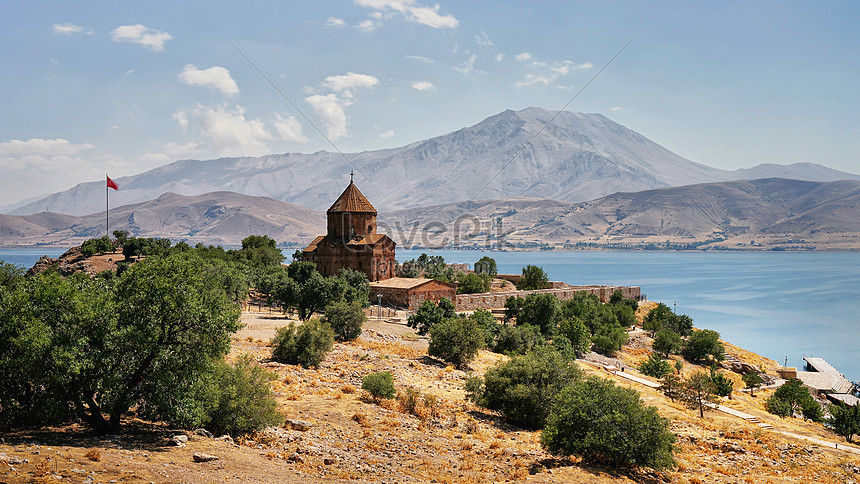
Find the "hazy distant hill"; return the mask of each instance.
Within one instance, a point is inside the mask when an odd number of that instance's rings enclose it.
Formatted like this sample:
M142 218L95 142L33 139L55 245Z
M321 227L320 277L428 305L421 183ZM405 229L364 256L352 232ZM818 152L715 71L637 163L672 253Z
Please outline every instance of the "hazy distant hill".
M394 239L429 247L438 241L459 239L460 245L482 247L500 243L518 247L570 247L589 245L603 247L621 246L658 248L668 241L673 248L687 245L731 248L776 247L860 250L860 181L816 182L780 179L762 179L702 184L629 193L618 193L592 201L574 204L529 200L500 200L409 209L385 214L383 221L387 226L408 228L395 233ZM414 227L430 227L428 232Z
M558 248L593 247L667 248L692 247L755 248L804 248L860 250L860 181L816 182L780 179L764 179L701 184L628 193L618 193L588 202L574 203L532 198L462 202L379 213L379 230L394 238L399 247ZM325 231L324 213L263 197L253 197L229 192L218 192L189 197L169 193L149 202L119 207L111 211L111 230L124 229L137 236L160 237L210 244L234 245L250 234L268 235L281 242L306 242ZM82 217L54 214L20 216L0 215L0 244L75 243L104 234L104 212Z
M163 237L197 243L224 245L238 245L244 237L252 234L267 235L280 242L304 242L325 230L324 213L265 197L254 197L228 192L215 192L191 197L167 193L151 201L110 209L110 230L127 230L133 235L141 237ZM103 212L81 217L56 214L41 214L22 216L0 215L0 245L29 245L41 243L60 243L79 244L82 240L105 235L105 216Z
M813 164L765 165L735 172L716 169L684 159L661 146L599 114L561 112L549 126L545 124L557 113L538 108L530 108L517 112L509 110L452 133L394 149L346 154L358 169L355 182L380 211L472 200L501 199L516 197L536 197L572 202L590 200L613 193L745 178L775 177L827 181L860 177ZM150 200L168 191L188 196L217 191L229 191L256 196L264 196L324 211L346 186L352 165L342 155L323 151L311 154L288 154L200 161L190 160L179 161L136 175L116 179L121 189L110 194L112 205L118 206ZM30 214L44 211L82 215L100 211L104 206L104 180L80 185L22 206L11 213Z

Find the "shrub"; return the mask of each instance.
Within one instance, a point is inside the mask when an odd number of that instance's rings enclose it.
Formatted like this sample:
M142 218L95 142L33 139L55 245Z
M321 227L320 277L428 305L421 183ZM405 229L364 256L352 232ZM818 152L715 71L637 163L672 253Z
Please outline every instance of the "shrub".
M202 379L192 392L203 405L204 413L203 421L192 426L203 426L217 435L225 434L240 435L282 423L283 418L277 411L277 404L268 382L274 379L274 375L264 370L252 360L250 356L245 355L231 365L221 360L216 363L210 376Z
M666 375L673 372L671 366L667 361L655 354L651 354L648 359L639 366L639 371L644 374L656 378L662 378Z
M490 276L488 275L484 276L474 272L468 273L460 273L457 283L457 294L466 294L481 293L489 291L490 287Z
M548 277L540 266L528 265L522 269L522 277L519 283L516 284L518 290L531 290L544 289L549 287Z
M811 407L810 402L815 399L797 378L793 378L781 386L770 396L766 402L766 407L769 412L780 416L784 418L792 415L798 410L802 410L803 406Z
M659 331L658 331L654 337L654 341L652 346L653 350L667 357L671 354L677 354L683 346L683 339L679 334L671 330L664 329Z
M573 350L577 356L582 356L590 350L592 342L589 329L578 317L571 317L561 322L559 329L559 334L569 340Z
M724 358L724 346L719 340L720 335L716 331L704 329L706 330L697 331L690 335L682 350L682 355L690 361L699 362L705 362L722 361Z
M83 256L90 257L97 254L112 252L117 248L108 236L103 236L95 239L90 239L83 242L81 246L81 252Z
M716 371L715 367L712 366L710 370L710 380L714 387L714 393L722 397L730 396L733 390L733 381L729 379L723 374Z
M828 407L828 412L830 415L825 421L825 425L830 428L837 434L846 438L847 442L852 442L854 435L860 434L860 406L850 407L841 403L833 404Z
M619 350L628 339L628 335L624 328L617 326L606 326L600 328L592 338L594 351L609 356L613 356L615 352Z
M359 301L349 302L337 302L327 305L325 309L325 323L329 324L334 332L335 338L339 341L348 341L356 339L361 333L363 325L366 320L366 316Z
M430 340L428 350L428 354L460 367L472 360L477 353L485 344L484 330L480 328L475 320L470 318L453 318L438 323L430 328Z
M394 398L396 393L392 374L386 371L369 374L362 379L362 389L368 392L373 398L377 402L383 399L389 399Z
M561 307L559 300L555 295L547 293L531 293L525 299L519 312L517 319L517 325L527 324L534 325L540 328L541 332L544 336L551 336L555 331L557 325L562 316Z
M507 296L505 303L505 322L508 323L514 320L518 319L519 314L526 299L518 296Z
M523 356L518 356L490 368L483 377L475 377L468 380L466 386L467 398L483 408L501 411L508 422L525 428L534 429L542 428L555 400L556 395L567 385L580 378L582 373L578 366L551 347L543 347Z
M329 325L321 322L317 319L312 319L296 329L294 322L287 327L279 328L275 337L271 342L274 347L272 355L275 360L284 363L299 364L305 367L317 367L328 352L332 349L334 340L334 333Z
M432 301L425 300L416 312L408 318L407 325L410 327L415 328L419 335L423 335L427 334L432 326L443 321L445 319L456 317L453 304L446 298L442 298L437 305Z
M589 377L588 379L576 382L562 390L554 404L541 437L542 446L551 453L559 455L578 455L590 460L598 460L614 465L635 465L656 468L667 468L674 465L673 455L675 436L669 429L669 421L659 415L654 407L645 406L635 390L616 386L613 382L603 378Z
M520 355L525 354L544 344L545 341L538 327L531 325L524 325L522 326L502 326L499 331L495 345L493 348L493 352L509 355Z
M474 311L468 318L473 320L482 330L484 334L484 338L485 342L484 347L491 347L500 331L502 326L497 323L495 318L491 312L480 308Z

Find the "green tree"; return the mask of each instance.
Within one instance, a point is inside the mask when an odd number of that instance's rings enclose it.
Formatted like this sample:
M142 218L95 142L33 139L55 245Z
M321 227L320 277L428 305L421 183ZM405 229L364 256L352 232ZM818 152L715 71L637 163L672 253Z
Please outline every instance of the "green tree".
M334 332L335 338L339 341L350 341L355 339L361 334L363 325L367 318L359 302L354 302L350 303L342 301L338 301L330 304L325 307L325 313L324 322L328 324Z
M668 329L663 329L656 333L652 346L653 350L667 357L671 354L678 354L683 346L683 338L677 333Z
M652 353L647 360L644 361L639 367L639 371L644 374L656 378L662 378L673 371L669 363L655 353Z
M682 381L676 373L668 373L663 376L659 390L665 395L669 397L672 402L677 398L678 398L682 387Z
M603 378L589 377L567 387L558 395L541 436L542 446L551 453L559 455L579 455L590 461L596 460L619 466L635 465L656 468L667 468L675 465L673 456L675 436L669 429L669 421L659 415L654 407L645 406L636 390L616 386L613 382Z
M808 391L800 380L796 378L792 378L778 388L766 401L766 407L769 412L780 416L784 418L793 415L796 411L801 409L805 402L813 399L812 395Z
M499 331L493 351L511 356L525 354L544 344L545 340L541 334L538 327L531 325L522 325L520 326L502 326Z
M237 257L245 260L253 267L260 268L268 266L278 266L286 259L276 245L276 241L265 235L250 235L242 240L242 249L236 252Z
M112 252L117 249L116 247L108 236L106 235L99 238L86 240L81 244L81 253L86 257L90 257L97 254Z
M343 287L338 294L332 295L348 303L358 302L362 308L368 307L370 303L370 289L368 277L364 272L346 268L342 268L335 277L339 280L343 282Z
M856 406L850 407L841 403L829 405L828 410L829 416L825 421L825 425L831 429L837 434L845 438L848 443L852 442L855 435L860 434L860 406Z
M0 287L10 287L24 280L24 271L22 267L0 260Z
M488 292L490 283L489 277L485 277L473 272L462 274L458 279L457 290L457 294L468 294Z
M491 312L485 309L477 308L468 318L473 320L478 327L483 330L485 342L484 347L492 347L498 334L502 326L497 323L495 318Z
M536 326L540 328L543 335L547 337L553 334L562 316L561 307L558 299L555 295L547 293L531 293L525 299L521 309L517 318L517 325L528 324Z
M604 326L599 328L592 338L592 346L594 351L609 356L613 356L626 342L628 338L628 334L623 328L616 326Z
M592 343L589 329L578 317L571 317L562 321L559 328L559 334L569 340L573 350L577 356L581 356L589 352Z
M751 371L744 374L742 378L746 386L746 387L750 389L750 393L754 398L754 391L758 388L763 384L763 380L759 372L755 371Z
M498 271L496 261L492 258L488 256L483 256L474 264L475 272L479 274L483 274L487 275L491 277L497 275Z
M483 377L474 377L467 381L467 398L481 407L502 412L509 423L530 429L542 428L558 393L567 385L581 378L582 372L573 361L566 358L552 347L545 346L523 356L514 357L489 369Z
M730 399L733 388L733 381L726 377L724 374L717 372L716 367L712 366L710 369L710 378L714 388L714 393L719 396L724 397L728 396Z
M323 323L317 319L307 321L297 328L294 323L278 329L275 337L272 341L273 348L272 357L277 361L290 364L299 364L305 367L318 367L329 351L333 348L334 340L334 332L328 324Z
M394 398L396 394L393 377L390 371L383 371L366 375L362 380L362 389L369 393L377 403L381 400Z
M686 315L676 315L669 307L659 302L658 306L651 310L646 316L643 321L643 329L652 333L652 337L657 332L663 329L667 329L675 332L682 336L688 336L691 334L693 323L692 319Z
M453 304L448 298L442 298L438 304L428 300L425 300L414 314L409 316L407 323L410 328L415 328L419 335L423 335L427 334L432 326L444 320L456 317Z
M512 321L517 320L525 300L524 298L517 296L507 296L505 303L505 322L506 324Z
M723 344L719 340L720 335L716 331L704 329L706 330L697 331L690 335L681 352L684 357L693 362L707 362L722 361L725 357Z
M714 385L708 373L701 371L697 371L682 381L679 389L676 394L680 400L690 407L697 410L702 418L705 410L716 400Z
M464 366L476 356L478 351L485 346L485 340L484 331L473 318L450 318L436 324L430 328L430 338L428 350L428 354L460 367Z
M522 269L522 278L518 284L517 282L517 289L522 290L530 290L545 289L549 287L549 282L548 277L540 266L528 265Z
M824 419L823 409L822 407L815 398L805 399L801 404L801 413L804 419L814 422L820 422Z

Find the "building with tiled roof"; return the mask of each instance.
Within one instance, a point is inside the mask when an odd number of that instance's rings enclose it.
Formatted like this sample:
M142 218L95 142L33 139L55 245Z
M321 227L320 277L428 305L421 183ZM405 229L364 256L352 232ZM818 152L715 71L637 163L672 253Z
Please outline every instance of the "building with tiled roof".
M319 272L326 276L335 274L342 268L348 268L364 272L371 281L385 280L394 276L395 266L395 242L386 235L377 233L377 211L356 186L351 178L349 185L327 211L327 234L315 238L303 251L303 260L314 262Z

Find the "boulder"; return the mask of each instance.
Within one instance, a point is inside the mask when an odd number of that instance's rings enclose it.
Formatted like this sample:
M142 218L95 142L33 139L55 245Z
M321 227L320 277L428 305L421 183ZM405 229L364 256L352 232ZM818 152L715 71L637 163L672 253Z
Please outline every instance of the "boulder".
M291 419L287 419L284 426L293 430L302 431L306 431L313 427L313 424L310 422L302 420Z
M219 457L211 454L197 452L192 455L194 462L208 462L220 459Z
M208 438L214 438L214 436L211 432L204 428L200 428L193 431L194 436L195 435L202 436Z
M179 447L183 447L187 444L188 440L187 436L183 434L177 434L169 439L170 444Z

